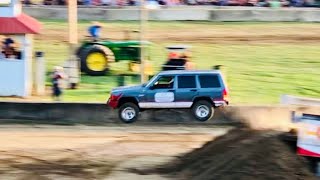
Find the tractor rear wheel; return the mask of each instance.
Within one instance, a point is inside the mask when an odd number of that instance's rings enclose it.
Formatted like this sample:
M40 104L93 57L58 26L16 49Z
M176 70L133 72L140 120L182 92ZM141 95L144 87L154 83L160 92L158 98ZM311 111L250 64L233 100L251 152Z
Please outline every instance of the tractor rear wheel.
M81 69L82 71L89 75L96 76L102 76L106 74L106 73L109 69L108 58L108 54L105 53L104 49L103 49L98 46L92 46L82 50L81 54L80 52Z

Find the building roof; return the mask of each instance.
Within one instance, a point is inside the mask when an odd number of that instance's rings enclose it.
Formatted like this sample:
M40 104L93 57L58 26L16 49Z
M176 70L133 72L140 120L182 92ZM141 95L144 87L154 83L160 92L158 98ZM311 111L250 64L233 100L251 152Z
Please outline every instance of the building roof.
M15 17L0 17L0 25L1 23L0 30L0 34L38 34L40 31L41 26L39 22L35 19L25 14L21 13L19 16Z

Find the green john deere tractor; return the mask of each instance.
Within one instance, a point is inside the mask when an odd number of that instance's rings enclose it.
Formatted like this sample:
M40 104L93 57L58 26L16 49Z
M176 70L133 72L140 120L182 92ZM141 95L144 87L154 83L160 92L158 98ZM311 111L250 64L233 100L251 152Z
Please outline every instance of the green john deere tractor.
M152 43L146 42L140 43L140 41L131 40L123 41L112 41L102 40L100 41L84 41L78 49L76 53L81 62L81 71L89 75L97 76L101 76L106 74L110 67L110 63L115 62L124 61L128 61L130 62L129 66L140 63L140 53L141 45L148 45Z

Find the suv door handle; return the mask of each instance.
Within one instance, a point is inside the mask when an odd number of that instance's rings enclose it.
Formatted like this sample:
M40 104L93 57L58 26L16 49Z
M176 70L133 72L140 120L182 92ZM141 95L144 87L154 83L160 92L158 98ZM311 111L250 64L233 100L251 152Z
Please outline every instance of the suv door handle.
M175 90L168 90L168 92L175 92Z
M196 89L191 89L190 91L194 92L198 91Z

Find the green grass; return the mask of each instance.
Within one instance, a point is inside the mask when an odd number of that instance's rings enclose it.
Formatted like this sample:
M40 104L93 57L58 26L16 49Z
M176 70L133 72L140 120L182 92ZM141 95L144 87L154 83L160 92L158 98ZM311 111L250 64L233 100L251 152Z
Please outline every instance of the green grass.
M165 45L178 43L189 44L193 45L193 60L199 69L209 69L214 65L220 64L224 66L227 73L227 78L230 89L230 94L232 103L239 103L260 104L264 103L271 104L278 103L281 94L289 94L310 97L320 97L320 91L319 87L320 77L320 43L300 43L290 42L278 43L274 42L262 43L256 43L236 42L232 43L190 42L175 42L169 39L166 41L161 40L155 43L150 49L150 53L154 67L158 71L165 60L166 56ZM278 32L285 33L288 29L288 34L295 34L299 29L310 30L318 30L318 24L308 23L219 23L197 22L151 22L148 29L153 32L162 31L167 31L179 29L183 31L195 31L198 29L206 29L223 33L227 31L232 33L252 31L253 33L265 29L270 29L267 33ZM60 65L68 56L68 47L66 43L67 38L67 23L60 21L43 20L44 29L56 32L61 32L61 37L45 39L46 33L42 34L40 39L37 36L34 49L44 51L46 55L47 69L49 72L54 65ZM64 101L92 101L105 102L111 89L117 86L117 78L113 76L99 77L82 76L80 87L76 90L65 90ZM138 29L138 22L107 22L105 27L107 34L109 28L115 31L120 31L124 29ZM112 64L112 74L116 74L120 71L126 70L126 63ZM79 22L79 31L83 34L89 23L89 22ZM130 78L126 81L130 84L137 84L139 80Z

